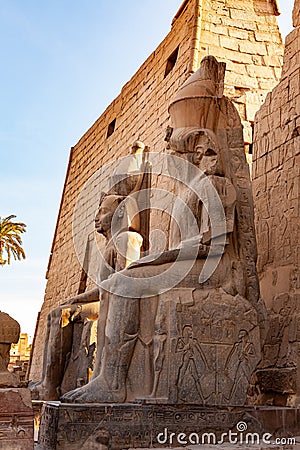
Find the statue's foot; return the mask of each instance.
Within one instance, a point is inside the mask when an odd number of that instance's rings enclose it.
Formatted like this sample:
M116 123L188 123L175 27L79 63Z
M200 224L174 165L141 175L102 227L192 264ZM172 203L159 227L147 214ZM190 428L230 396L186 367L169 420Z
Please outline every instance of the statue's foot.
M34 400L41 400L45 401L50 400L54 401L59 400L59 396L56 388L51 387L46 385L42 382L37 382L39 383L30 383L29 388L31 392L32 398Z
M61 397L61 401L67 403L121 403L125 401L126 397L126 393L125 386L121 389L115 390L111 390L106 382L102 377L98 376L84 386L76 389L65 394Z
M29 381L28 386L29 389L32 390L37 386L43 383L41 382L43 381Z

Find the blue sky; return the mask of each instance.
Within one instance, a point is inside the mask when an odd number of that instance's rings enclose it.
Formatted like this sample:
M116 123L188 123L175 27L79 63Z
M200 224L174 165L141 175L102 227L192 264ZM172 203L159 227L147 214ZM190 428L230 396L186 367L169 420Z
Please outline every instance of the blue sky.
M101 0L53 0L46 2L35 0L0 0L0 55L1 59L0 84L0 217L16 214L17 220L25 222L28 226L23 241L27 256L25 261L18 262L12 261L11 265L0 268L0 309L10 314L19 321L23 332L33 334L37 315L43 300L45 285L45 276L70 149L118 94L123 86L169 31L172 19L181 3L180 0L117 0L113 2ZM284 37L291 29L291 12L294 0L280 0L282 14L279 18L280 27Z

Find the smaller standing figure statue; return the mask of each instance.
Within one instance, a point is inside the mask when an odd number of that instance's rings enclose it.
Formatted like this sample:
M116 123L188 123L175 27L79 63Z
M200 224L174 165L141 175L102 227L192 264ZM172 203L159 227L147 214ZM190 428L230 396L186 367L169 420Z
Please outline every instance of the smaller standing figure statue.
M93 377L100 371L100 358L103 348L108 306L107 292L100 292L98 287L68 299L65 303L53 309L48 315L44 353L42 377L40 381L30 383L29 387L34 397L43 400L58 400L66 391L65 386L73 382L77 380L77 385L85 384L88 380L87 373L88 369L93 369ZM143 211L143 215L139 214L135 193L139 191L144 183L147 176L141 169L145 147L142 142L136 141L133 145L130 157L125 158L125 163L130 166L122 169L129 172L127 178L114 174L111 178L111 190L101 193L98 209L95 216L95 231L105 238L105 244L100 256L98 276L98 285L109 277L115 272L124 269L134 261L140 258L141 248L146 247L141 232L145 235L143 228L143 220L147 211ZM74 341L74 327L79 321L84 322L80 346L85 351L81 360L78 350L73 361L70 357L73 351ZM97 334L97 347L95 350L95 342L90 345L89 340L91 324L98 319ZM95 352L98 356L93 364ZM112 236L112 228L115 230Z
M16 375L8 371L7 367L9 363L10 358L10 354L11 344L14 344L18 342L20 334L20 327L19 323L4 312L0 312L0 388L9 387L20 387L20 381Z

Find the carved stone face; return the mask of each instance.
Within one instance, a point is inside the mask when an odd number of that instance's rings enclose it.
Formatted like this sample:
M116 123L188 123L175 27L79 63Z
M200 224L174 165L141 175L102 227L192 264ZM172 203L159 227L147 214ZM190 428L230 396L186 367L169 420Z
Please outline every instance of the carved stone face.
M218 150L215 146L213 142L206 136L205 137L201 136L198 142L195 147L193 160L194 164L198 166L201 171L207 175L217 175L215 174L221 175L221 171L219 161Z
M109 231L110 231L111 227L112 219L116 210L123 199L123 197L116 195L109 195L103 199L99 206L99 208L95 218L95 227L97 232L106 236ZM125 208L120 207L120 211L118 213L118 217L123 217L123 209Z
M238 338L240 342L241 342L241 341L246 339L248 334L246 330L240 330L239 335L238 333Z
M183 336L187 342L190 338L194 337L193 336L193 332L192 327L187 325L187 326L184 327L183 332Z

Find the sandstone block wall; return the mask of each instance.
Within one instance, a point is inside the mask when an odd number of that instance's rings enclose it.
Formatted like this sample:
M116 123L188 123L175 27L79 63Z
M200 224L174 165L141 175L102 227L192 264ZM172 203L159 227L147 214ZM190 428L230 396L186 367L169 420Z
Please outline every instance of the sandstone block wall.
M299 276L300 256L299 235L300 237L299 220L300 192L299 188L300 138L300 25L286 37L283 71L280 82L267 97L265 103L256 115L255 124L255 137L253 157L253 182L258 248L258 269L260 276L261 294L270 312L270 329L264 351L263 370L260 374L263 390L274 397L276 392L283 395L288 403L295 403L295 394L299 395L300 367L299 363L300 347L300 283Z
M229 0L225 1L204 1L203 8L201 43L199 47L199 60L207 54L212 54L220 61L226 62L225 89L224 93L234 101L240 115L244 128L245 143L252 143L252 126L255 114L264 101L266 95L274 85L272 81L280 79L283 49L281 36L278 29L276 15L277 11L275 2L268 2L260 0L247 1L239 0Z
M119 96L114 100L74 147L71 148L69 163L48 267L46 292L36 331L30 375L30 379L38 379L41 375L41 355L43 351L48 312L54 307L60 304L70 297L90 288L94 283L86 278L74 250L72 231L73 212L78 196L87 180L102 166L112 160L128 154L131 144L138 138L150 147L150 151L161 152L165 146L163 140L168 122L168 106L174 94L188 75L199 67L202 57L209 54L216 56L219 60L226 61L228 70L225 81L227 95L233 99L241 115L245 128L245 143L252 143L251 126L255 112L263 101L268 90L277 84L280 75L283 47L276 19L275 1L259 0L250 0L246 2L238 0L185 0L180 7L172 23L171 31L157 49L153 52L128 83L123 87ZM86 199L82 220L92 222L99 199L91 195ZM92 236L86 236L87 243Z

